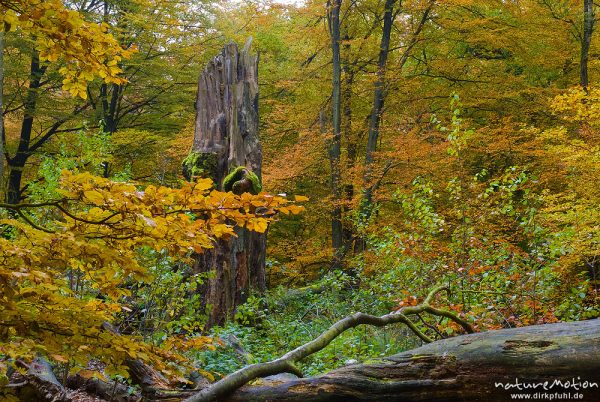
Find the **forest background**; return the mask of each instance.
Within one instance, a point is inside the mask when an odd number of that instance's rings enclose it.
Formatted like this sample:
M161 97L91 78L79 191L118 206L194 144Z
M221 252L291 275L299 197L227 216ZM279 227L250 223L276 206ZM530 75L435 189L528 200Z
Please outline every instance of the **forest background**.
M146 358L170 376L186 365L201 367L209 378L219 377L250 362L268 360L312 339L335 321L356 310L379 314L419 303L437 284L451 288L443 303L479 331L600 317L600 91L596 7L591 1L551 0L419 0L309 1L300 3L143 0L22 1L0 0L5 31L1 34L2 130L2 268L1 368L12 359L43 352L64 376L84 370L91 376L126 379L125 358ZM185 183L180 169L192 146L197 82L201 69L230 40L242 45L249 36L259 56L260 132L264 156L262 182L265 193L295 195L305 210L278 195L270 219L256 217L254 206L266 202L263 194L250 199L210 193L211 182ZM210 247L212 239L232 234L228 219L262 232L268 229L267 293L253 295L221 326L205 328L207 314L194 290L207 278L190 275L189 251ZM341 335L330 347L302 362L303 372L310 374L406 349L421 342L405 329L360 327ZM415 325L434 339L456 335L462 328L450 320L420 317ZM194 221L182 217L191 210L210 214L218 203L247 213ZM114 322L128 338L114 335L93 342L87 339L102 321ZM110 225L114 207L134 202L137 206L130 224ZM88 370L90 355L103 362L102 370ZM203 237L191 240L183 235L201 226ZM175 213L161 222L157 208ZM113 342L114 348L104 351L101 342ZM89 243L91 233L104 244ZM64 211L66 198L75 209ZM59 241L53 233L65 226Z

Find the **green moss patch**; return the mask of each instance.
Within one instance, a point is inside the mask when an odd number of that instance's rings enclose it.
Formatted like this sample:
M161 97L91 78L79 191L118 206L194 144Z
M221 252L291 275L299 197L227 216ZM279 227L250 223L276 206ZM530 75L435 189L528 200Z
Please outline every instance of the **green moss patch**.
M187 180L190 180L195 177L210 178L214 179L217 175L217 154L213 153L207 153L191 151L182 163L183 173Z
M249 180L251 184L251 188L250 192L253 194L259 194L262 190L262 186L259 179L257 175L245 166L239 166L234 169L224 178L223 183L223 191L234 191L237 183L244 179Z

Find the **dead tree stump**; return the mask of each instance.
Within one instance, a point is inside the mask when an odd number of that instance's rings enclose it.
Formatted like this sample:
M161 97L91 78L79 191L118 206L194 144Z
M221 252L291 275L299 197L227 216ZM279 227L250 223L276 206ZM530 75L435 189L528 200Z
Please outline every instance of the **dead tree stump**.
M261 191L262 151L258 133L258 56L250 53L250 38L240 52L234 43L227 44L218 56L210 61L200 75L196 103L196 115L193 148L183 165L184 175L189 179L196 177L211 177L219 190L257 193ZM252 291L265 291L265 266L266 234L260 234L241 229L235 229L238 237L227 241L219 241L214 249L195 256L195 273L213 272L200 289L203 304L209 309L207 327L222 323L235 312L236 307L245 301Z

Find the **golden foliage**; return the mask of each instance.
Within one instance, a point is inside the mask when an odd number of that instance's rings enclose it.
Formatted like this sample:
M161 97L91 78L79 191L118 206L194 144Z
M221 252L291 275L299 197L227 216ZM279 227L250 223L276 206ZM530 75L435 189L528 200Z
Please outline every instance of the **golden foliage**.
M239 226L263 233L281 210L297 215L303 208L280 196L224 193L214 190L212 181L207 179L185 184L179 189L149 186L142 190L132 184L111 181L84 173L76 174L64 171L61 180L60 199L40 204L0 205L16 212L25 220L5 219L0 222L3 234L0 240L0 354L9 359L33 359L39 352L58 362L72 362L81 367L92 357L107 363L107 373L127 375L123 363L126 359L137 358L150 361L160 369L169 371L168 366L185 364L184 359L170 346L182 349L209 345L208 339L174 340L165 343L166 348L157 348L131 336L122 336L104 329L104 323L113 321L115 315L122 310L121 298L130 295L130 283L153 280L137 256L140 249L166 250L175 259L185 259L193 252L200 253L212 247L216 239L235 236L234 227ZM44 226L34 223L29 211L39 212L43 208L56 219L46 219ZM83 285L93 291L84 293L77 290Z
M123 49L114 37L108 33L108 25L104 23L98 24L86 21L79 12L67 8L61 0L1 0L0 5L1 14L0 21L7 30L14 31L18 29L34 38L36 49L42 62L55 62L62 58L66 63L59 71L63 77L62 88L72 95L87 99L87 83L98 76L108 83L123 84L126 80L118 76L122 71L118 63L124 58L129 58L136 48Z

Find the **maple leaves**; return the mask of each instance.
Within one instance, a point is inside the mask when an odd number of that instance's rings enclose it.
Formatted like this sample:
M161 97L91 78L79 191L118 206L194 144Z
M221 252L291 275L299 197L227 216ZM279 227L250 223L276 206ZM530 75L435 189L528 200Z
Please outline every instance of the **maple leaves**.
M0 243L0 355L14 359L20 358L31 359L38 353L43 353L58 362L70 361L82 368L92 356L108 364L107 373L126 375L123 360L138 358L152 361L159 369L185 364L185 359L176 353L151 346L134 337L119 335L104 329L104 323L113 321L115 315L122 310L120 303L123 297L132 294L128 283L152 280L137 254L144 247L167 252L175 259L185 259L193 252L200 253L212 247L216 239L235 236L234 226L244 226L250 230L264 232L282 209L298 214L303 208L280 196L224 193L214 190L212 181L206 178L176 189L149 185L143 190L132 184L113 181L88 174L64 171L58 192L63 198L38 204L0 205L15 211L35 226L13 219L5 219L0 222L3 231ZM209 344L206 338L171 341L166 345L186 347L203 347ZM37 223L33 223L32 214L37 214Z
M98 24L86 21L78 11L68 9L61 0L1 0L0 5L1 14L0 21L9 30L14 31L19 29L34 38L35 48L42 62L56 62L60 57L66 64L58 70L63 77L62 88L73 96L87 99L87 83L97 76L101 77L106 83L123 84L126 80L118 76L122 71L118 64L122 59L130 57L135 50L134 45L128 49L122 48L114 37L108 33L108 25L104 23Z

